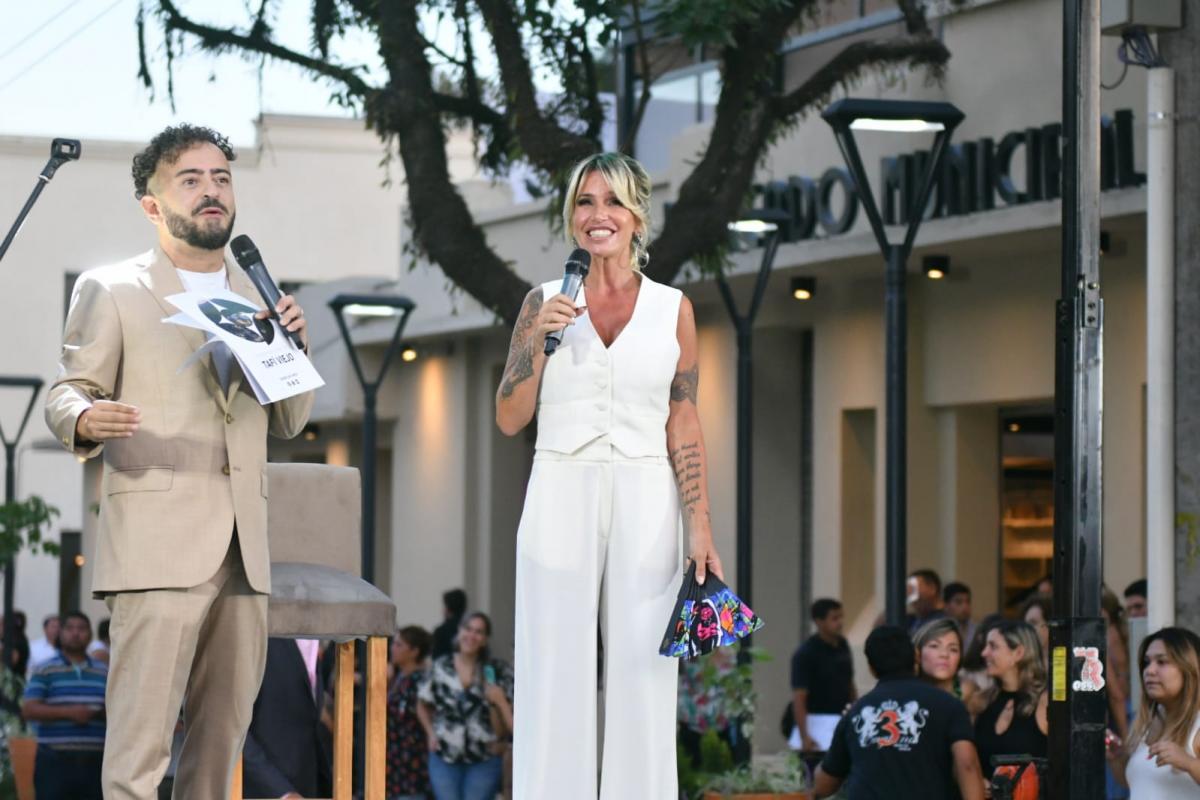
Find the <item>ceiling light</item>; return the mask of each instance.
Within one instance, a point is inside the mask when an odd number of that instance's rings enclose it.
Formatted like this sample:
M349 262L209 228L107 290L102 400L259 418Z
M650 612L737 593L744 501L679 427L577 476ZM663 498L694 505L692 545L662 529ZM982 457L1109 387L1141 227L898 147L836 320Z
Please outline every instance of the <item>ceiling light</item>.
M816 288L816 278L808 276L799 276L791 279L790 285L791 293L794 299L802 301L810 300L815 296Z
M950 260L949 256L941 255L930 255L924 257L922 262L923 266L923 271L926 277L932 280L941 280L947 277L950 271Z
M418 357L418 352L413 346L406 346L401 353L401 360L408 363L415 361Z

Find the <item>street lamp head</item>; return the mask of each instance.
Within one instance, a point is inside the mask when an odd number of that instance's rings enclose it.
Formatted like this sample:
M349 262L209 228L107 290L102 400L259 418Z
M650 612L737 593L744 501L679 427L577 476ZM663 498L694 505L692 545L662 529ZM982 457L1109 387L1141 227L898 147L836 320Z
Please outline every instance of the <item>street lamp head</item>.
M897 132L950 132L963 120L964 114L952 104L938 101L919 101L852 98L844 98L833 103L822 112L822 117L839 132L849 129L858 130Z
M831 125L838 145L844 157L875 238L885 254L893 249L886 234L884 221L871 188L855 137L856 131L930 132L935 135L912 208L920 209L926 207L949 140L954 130L964 117L963 113L949 102L844 98L829 105L822 113L822 117ZM923 213L909 214L906 233L898 251L905 256L910 251Z
M777 234L782 224L788 220L788 215L780 209L770 208L754 208L745 210L739 214L738 218L727 223L727 229L732 236L734 248L740 250L747 249L763 242L763 237Z
M916 119L891 120L870 118L859 118L850 123L850 129L880 132L914 133L929 132L939 132L945 130L945 125L940 122L932 122Z
M728 223L727 227L730 232L738 234L757 235L777 231L779 226L775 223L762 220L752 219L741 219Z
M412 310L415 306L413 302L405 297L397 295L341 293L337 295L328 302L330 307L339 317L343 314L358 317L392 317Z
M781 209L775 208L754 208L743 210L736 219L728 223L728 228L731 232L760 234L778 230L779 225L788 220L788 214Z

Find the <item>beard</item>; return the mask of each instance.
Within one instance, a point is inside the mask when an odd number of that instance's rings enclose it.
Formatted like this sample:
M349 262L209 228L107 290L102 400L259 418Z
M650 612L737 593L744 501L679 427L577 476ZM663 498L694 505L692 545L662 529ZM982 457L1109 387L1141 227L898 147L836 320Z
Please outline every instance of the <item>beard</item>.
M199 221L175 212L163 205L162 210L168 231L175 237L198 249L209 250L222 250L230 239L236 214L230 215L228 224L222 225ZM214 207L227 211L219 202L214 200L203 204L193 212L193 216L207 208Z

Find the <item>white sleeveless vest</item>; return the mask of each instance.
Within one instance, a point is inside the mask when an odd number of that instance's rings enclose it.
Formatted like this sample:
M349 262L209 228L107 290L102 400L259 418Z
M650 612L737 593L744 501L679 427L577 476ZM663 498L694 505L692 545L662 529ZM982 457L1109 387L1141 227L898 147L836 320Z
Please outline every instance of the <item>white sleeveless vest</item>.
M681 291L655 282L642 274L638 297L630 320L610 347L605 349L586 312L565 330L561 345L547 361L542 377L537 413L538 425L536 448L569 455L605 435L622 454L629 457L667 456L665 427L669 413L669 395L680 352L676 334ZM560 292L561 281L542 283L544 300ZM587 304L582 288L575 304Z

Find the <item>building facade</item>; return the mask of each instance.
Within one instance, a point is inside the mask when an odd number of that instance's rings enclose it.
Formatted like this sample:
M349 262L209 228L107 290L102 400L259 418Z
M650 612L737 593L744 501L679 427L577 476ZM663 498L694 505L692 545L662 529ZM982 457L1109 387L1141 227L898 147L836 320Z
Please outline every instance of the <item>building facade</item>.
M909 267L908 567L930 567L973 588L976 614L1012 609L1050 564L1054 307L1059 285L1059 217L1054 160L1061 109L1061 7L1052 0L974 0L932 18L953 56L940 85L919 72L874 74L852 89L856 96L950 100L967 115L955 136L954 167L920 233ZM417 302L405 335L418 358L393 366L380 398L377 582L399 602L401 623L436 624L443 589L463 585L475 606L492 613L498 652L511 652L516 529L533 449L532 435L502 436L494 426L493 398L507 351L508 331L464 293L450 290L440 270L406 255L402 175L383 188L379 142L354 123L267 117L235 166L241 231L253 235L276 278L301 284L297 294L309 313L315 362L326 379L305 437L273 445L272 458L360 464L362 399L326 301L340 290L394 290ZM842 160L826 123L810 116L775 145L762 165L760 203L790 214L754 335L754 607L768 623L755 640L775 657L759 669L759 748L782 747L774 722L788 696L787 658L805 633L808 601L829 595L845 602L851 641L860 642L883 607L883 264L876 245L841 178ZM1102 99L1106 116L1103 287L1106 304L1104 398L1105 578L1116 591L1144 573L1145 201L1145 77L1134 70ZM136 144L84 143L84 160L65 169L51 186L0 270L0 310L6 345L1 373L52 376L71 273L150 247L152 234L129 195L128 163ZM713 282L693 271L678 282L696 306L701 360L700 411L708 448L714 529L728 577L735 575L735 337ZM694 53L658 83L637 142L654 178L658 220L707 138L720 79L715 64ZM544 202L515 203L476 172L468 136L450 142L456 177L495 249L530 283L557 278L569 246L549 230ZM78 581L86 605L96 471L45 445L41 424L32 424L19 478L21 491L41 493L65 511L58 527L81 533ZM889 2L846 0L789 42L783 81L794 85L854 38L885 34L901 25ZM898 221L906 213L904 173L927 142L914 134L859 138L877 196L887 196ZM35 613L52 609L60 565L49 557L20 557L17 604ZM32 183L47 143L0 139L0 174L6 187ZM392 332L385 320L357 325L353 334L370 374ZM729 281L745 304L760 255L753 250L734 256ZM927 279L921 267L928 256L948 257L949 270L942 280ZM1106 40L1102 64L1109 83L1121 74L1114 43ZM795 277L816 278L814 297L797 302L789 287ZM13 217L22 198L10 191L0 201L0 219ZM870 683L860 663L860 689Z

